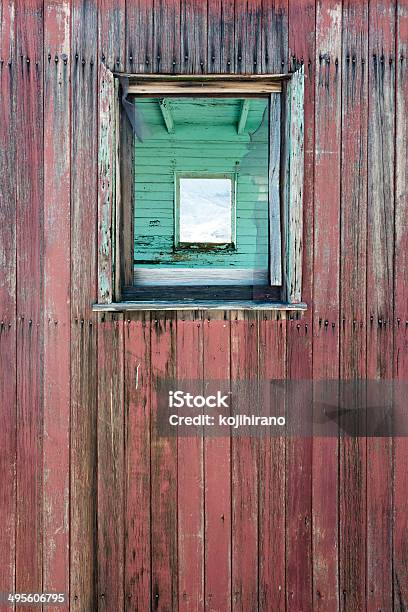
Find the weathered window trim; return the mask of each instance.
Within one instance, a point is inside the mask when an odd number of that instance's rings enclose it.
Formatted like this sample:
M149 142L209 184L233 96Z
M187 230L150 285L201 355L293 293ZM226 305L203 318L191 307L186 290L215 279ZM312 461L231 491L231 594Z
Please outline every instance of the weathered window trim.
M286 309L304 310L305 306L301 301L303 208L303 104L304 76L303 67L291 75L255 75L251 76L217 75L170 76L156 75L119 75L129 77L129 93L135 95L185 95L256 96L281 92L281 96L270 95L270 125L280 115L280 130L271 135L269 153L269 195L270 261L269 280L272 291L281 286L280 298L270 302L255 301L259 308ZM132 309L148 304L152 308L151 300L132 302L132 288L134 280L133 257L133 217L134 203L133 174L134 136L129 122L120 106L118 76L101 64L99 75L98 211L98 301L97 310L118 305L123 311L125 303ZM199 302L174 300L174 309L180 309L183 302L191 309ZM235 308L248 308L246 300L233 301ZM218 308L226 309L229 292L219 302ZM218 303L211 300L206 303L212 308Z

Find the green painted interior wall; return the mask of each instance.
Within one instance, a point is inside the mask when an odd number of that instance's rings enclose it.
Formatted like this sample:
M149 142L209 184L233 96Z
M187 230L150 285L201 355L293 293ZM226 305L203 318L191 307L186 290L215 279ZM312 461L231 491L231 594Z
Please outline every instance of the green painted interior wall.
M135 156L135 265L140 266L151 266L156 263L165 266L203 267L227 267L268 269L268 100L263 98L251 99L245 131L239 136L237 129L243 100L212 98L166 98L174 121L174 133L168 133L160 108L158 99L139 98L136 103L148 134L143 143L137 141ZM199 252L190 249L174 250L174 176L176 172L236 172L236 248L232 251L226 250Z

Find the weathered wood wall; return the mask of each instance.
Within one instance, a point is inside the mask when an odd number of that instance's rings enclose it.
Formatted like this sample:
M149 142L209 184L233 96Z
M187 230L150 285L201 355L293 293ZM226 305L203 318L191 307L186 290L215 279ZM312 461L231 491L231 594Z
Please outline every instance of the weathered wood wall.
M72 610L237 610L344 611L408 609L408 442L404 439L292 439L286 440L160 439L156 428L158 377L218 379L230 371L232 384L258 375L279 378L408 378L408 196L408 1L400 0L99 0L0 0L0 517L0 591L67 591ZM97 296L96 258L97 180L97 64L131 72L228 73L283 72L302 59L306 68L306 113L304 297L309 311L300 320L242 313L107 315L99 319L90 309Z

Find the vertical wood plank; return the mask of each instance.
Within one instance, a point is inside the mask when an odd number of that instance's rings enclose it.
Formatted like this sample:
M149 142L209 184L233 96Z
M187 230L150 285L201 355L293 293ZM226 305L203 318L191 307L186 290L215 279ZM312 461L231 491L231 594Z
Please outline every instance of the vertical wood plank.
M395 2L378 0L369 3L369 54L368 59L369 81L368 152L367 291L367 379L393 377L393 299L394 235L395 93ZM388 438L368 438L367 443L367 464L371 467L367 473L367 609L392 609L392 440Z
M262 0L248 0L242 3L238 2L236 6L235 21L235 69L236 73L245 74L254 74L262 72Z
M272 94L269 98L269 168L268 172L269 176L268 180L269 188L268 208L269 224L269 284L278 286L282 285L282 263L281 214L281 201L280 197L281 191L280 185L281 163L281 94Z
M276 74L283 73L288 71L289 12L289 4L288 0L262 0L262 72L268 74ZM301 5L302 3L297 2L290 5ZM297 8L290 6L291 11Z
M100 323L98 331L98 539L98 600L100 609L123 610L126 584L125 557L125 504L125 468L124 443L125 439L124 424L124 349L123 316L117 318L108 316L105 321ZM116 85L107 68L113 71L124 71L126 64L126 0L103 0L98 3L99 13L99 33L98 54L100 62L99 93L103 96L103 89L101 81L105 79L107 96L104 104L103 98L98 100L100 114L106 111L107 123L106 141L102 141L102 116L99 117L99 165L109 164L100 172L99 193L99 232L105 236L107 231L111 232L111 242L107 242L108 252L101 253L101 242L99 246L98 266L101 284L101 274L106 256L110 271L105 270L105 277L111 273L117 236L115 226L117 215L115 208L119 186L117 179L117 144L119 124L117 107L118 103ZM118 275L121 267L115 260L115 270ZM106 146L107 159L100 158ZM106 214L101 214L101 204ZM103 219L109 226L103 226ZM115 278L116 289L118 284Z
M397 9L396 86L396 117L395 202L395 239L394 292L394 353L395 357L394 376L397 380L407 380L408 330L406 323L408 310L408 236L406 230L408 223L408 198L406 186L408 181L408 129L406 119L408 108L408 74L407 70L408 46L408 3L404 0L398 0ZM394 504L393 541L393 575L394 609L408 608L408 517L406 501L406 492L408 488L408 442L406 437L399 437L397 432L394 441L394 479L393 500ZM400 400L403 394L397 388L397 393Z
M154 32L153 36L154 44L154 55L152 67L152 72L165 73L177 73L181 72L180 50L181 46L180 31L180 0L154 0Z
M118 127L117 114L117 101L115 81L112 73L102 62L99 67L98 114L98 303L109 303L113 301L115 296L115 286L114 267L115 257L114 253L115 247L115 220L116 182L117 176L116 172Z
M258 488L258 463L259 441L255 435L231 438L232 530L232 610L256 610L258 602L258 515L259 511ZM250 414L255 411L257 398L252 396L248 381L256 382L258 378L258 318L256 313L238 311L231 314L231 387L234 409L234 414Z
M283 239L286 267L286 273L283 285L285 298L290 303L301 303L302 279L303 235L303 194L304 172L304 66L300 65L292 75L290 81L286 86L284 98L286 106L285 117L286 137L284 168L284 175L286 183L284 188L285 196L285 203Z
M11 0L3 0L0 4L0 75L0 85L2 94L0 98L0 330L0 429L0 472L1 476L0 497L0 514L3 524L0 534L0 592L9 592L14 590L15 582L15 534L16 518L15 514L16 492L16 378L16 155L15 80L17 71L15 45L15 2Z
M44 123L53 126L53 130L46 130L44 136L44 182L47 187L44 193L44 456L44 523L43 546L43 589L47 592L63 592L69 594L69 495L70 381L70 258L67 254L66 238L70 230L70 36L70 2L44 2ZM65 609L69 606L68 599Z
M231 609L231 441L229 437L209 437L205 439L204 458L205 504L205 609L211 611L222 610L226 612ZM226 319L223 311L204 313L204 381L227 380L230 376L230 321Z
M342 164L341 187L341 277L340 380L364 379L366 375L366 258L367 222L367 136L368 80L367 62L368 52L368 2L346 0L343 5L343 44L342 67L343 79L342 102ZM339 459L339 518L340 522L339 541L339 575L340 609L345 611L365 608L366 587L366 438L351 436L346 433L340 438Z
M71 103L72 107L71 124L71 493L70 601L72 610L94 609L97 604L96 586L97 552L96 502L97 498L96 436L97 386L97 320L90 307L97 299L97 242L96 238L97 218L97 184L95 178L97 163L97 52L98 23L96 3L73 0L72 5L71 31L72 35L71 62Z
M195 427L190 437L179 436L178 441L177 457L178 463L178 561L179 611L185 611L194 610L198 612L204 609L204 485L203 458L203 437ZM201 313L193 312L179 313L177 325L177 380L179 389L183 389L183 382L197 381L197 392L201 392L203 372L203 323Z
M150 535L151 522L150 517L150 317L149 313L134 313L125 323L124 331L125 355L125 510L125 609L150 610L150 584L151 568Z
M121 273L124 266L117 260L118 242L121 238L119 226L122 222L119 212L116 208L116 203L120 201L120 176L118 156L119 128L120 119L118 95L118 83L112 75L112 71L125 71L126 35L126 0L99 0L98 7L99 26L98 31L98 56L100 61L98 81L99 139L98 159L99 169L99 198L98 205L99 227L98 273L99 277L99 302L106 302L120 299Z
M335 0L328 2L316 2L316 62L317 66L315 100L315 170L314 287L313 291L314 313L313 379L337 379L339 375L339 254L340 232L340 138L341 116L341 35L342 7L340 2ZM313 610L338 610L338 578L338 438L315 438L313 442L312 487L313 515Z
M18 315L17 338L17 492L16 515L16 592L42 591L42 467L43 411L42 407L43 351L42 309L43 305L43 166L43 3L37 0L16 3L16 21L18 69L16 86L20 93L16 106L17 136L17 244L17 311Z
M151 72L155 64L153 61L153 39L154 9L154 0L134 0L126 2L126 56L125 61L126 71L130 73L138 73Z
M286 611L286 504L286 448L287 442L284 437L271 437L267 436L259 440L259 474L258 478L259 500L259 527L258 531L259 547L259 610ZM259 376L261 385L265 385L267 381L284 379L286 375L286 320L274 313L259 313ZM288 541L292 539L292 534Z
M124 371L123 314L108 314L101 318L98 327L98 412L97 431L98 463L98 610L122 610L124 603L124 524L124 425L123 402Z
M152 312L151 331L151 517L151 540L152 578L151 609L156 610L173 610L178 606L177 562L177 437L163 437L158 430L158 418L159 400L163 382L176 379L176 353L177 321L175 313Z
M234 0L208 0L208 58L207 60L208 72L217 74L234 72L235 65L234 36Z
M190 73L194 74L207 73L207 0L180 0L181 4L181 64L183 73Z
M314 160L315 138L315 68L316 64L315 39L315 29L316 9L314 0L303 0L289 3L289 54L293 68L303 61L305 68L305 98L304 102L305 122L304 142L305 158L303 205L304 222L303 227L303 253L302 298L308 305L308 309L301 319L291 316L287 324L287 380L310 380L313 376L313 314L314 306L313 291L314 275L313 271L314 231ZM286 446L287 512L286 523L287 542L286 554L286 596L288 609L296 609L311 610L313 606L312 595L312 438L288 438Z
M98 29L99 39L99 58L111 71L123 71L125 66L125 34L126 4L126 0L98 0L99 16L99 25Z

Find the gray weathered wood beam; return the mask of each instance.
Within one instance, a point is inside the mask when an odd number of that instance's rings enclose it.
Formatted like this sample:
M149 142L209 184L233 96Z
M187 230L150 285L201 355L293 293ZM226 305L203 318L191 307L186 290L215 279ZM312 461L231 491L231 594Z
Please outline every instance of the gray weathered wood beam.
M250 101L251 100L247 99L242 102L242 103L240 115L238 123L237 130L238 134L243 134L244 131L246 126L249 110L250 105Z
M159 104L160 108L168 133L174 133L174 122L169 103L170 102L166 99L164 98L159 100Z

